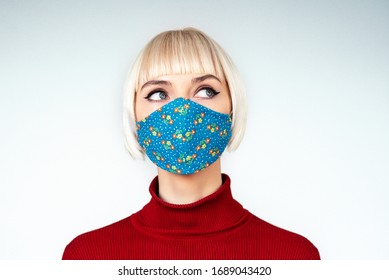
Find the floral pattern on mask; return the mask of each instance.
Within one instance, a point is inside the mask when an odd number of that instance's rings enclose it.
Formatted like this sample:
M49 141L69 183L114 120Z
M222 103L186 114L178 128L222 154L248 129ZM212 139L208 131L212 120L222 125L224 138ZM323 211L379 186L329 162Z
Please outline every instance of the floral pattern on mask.
M196 173L209 166L218 159L225 149L231 137L231 119L230 115L217 112L190 100L182 98L178 98L158 109L142 120L137 123L138 142L152 162L161 168L175 174L191 174Z

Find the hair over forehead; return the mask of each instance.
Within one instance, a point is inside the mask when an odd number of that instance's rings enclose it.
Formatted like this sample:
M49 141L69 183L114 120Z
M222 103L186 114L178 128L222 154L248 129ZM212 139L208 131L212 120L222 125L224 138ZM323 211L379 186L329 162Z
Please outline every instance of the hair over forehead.
M219 45L200 31L193 28L185 28L187 29L169 31L161 33L152 39L144 48L140 55L140 60L136 92L146 82L159 76L175 74L182 74L205 73L214 75L222 80L225 80L224 74L218 54Z

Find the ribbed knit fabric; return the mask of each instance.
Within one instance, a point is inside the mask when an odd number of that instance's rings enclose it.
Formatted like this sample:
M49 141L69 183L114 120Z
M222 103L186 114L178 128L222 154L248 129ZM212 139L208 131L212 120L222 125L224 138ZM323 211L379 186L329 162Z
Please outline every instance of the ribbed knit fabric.
M232 196L230 186L230 178L223 173L223 185L214 193L194 203L182 205L169 204L158 197L158 177L154 179L150 185L151 201L138 212L122 220L107 226L78 236L67 246L63 254L63 259L86 259L93 260L104 259L108 260L119 259L214 259L218 260L227 259L278 259L282 260L297 259L320 259L319 253L315 246L307 239L299 235L274 226L258 218L243 208Z

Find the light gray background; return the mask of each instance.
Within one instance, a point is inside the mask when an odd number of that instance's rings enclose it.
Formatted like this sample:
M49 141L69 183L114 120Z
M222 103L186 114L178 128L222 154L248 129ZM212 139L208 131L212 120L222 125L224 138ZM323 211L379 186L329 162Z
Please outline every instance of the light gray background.
M235 153L223 155L223 169L232 179L233 195L252 213L276 225L304 235L317 246L323 259L389 259L389 63L389 1L199 1L2 1L0 12L0 259L59 259L67 243L78 234L112 223L137 211L149 200L148 185L157 172L151 162L133 161L125 150L122 133L122 87L126 74L136 55L151 37L164 30L193 26L203 30L221 44L232 57L243 75L248 90L249 114L247 133L240 147Z

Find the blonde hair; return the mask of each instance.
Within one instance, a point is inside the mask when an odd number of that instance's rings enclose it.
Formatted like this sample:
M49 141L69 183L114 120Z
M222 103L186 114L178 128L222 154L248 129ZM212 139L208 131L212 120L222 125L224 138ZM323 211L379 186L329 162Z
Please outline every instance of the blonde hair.
M211 74L221 79L226 81L229 89L232 105L232 136L228 145L228 150L233 151L238 147L243 137L246 124L247 112L246 95L244 85L234 64L228 54L212 39L202 32L194 28L187 28L180 30L173 30L164 32L157 35L145 46L136 59L128 75L124 91L124 110L123 114L125 145L131 156L135 158L144 158L144 153L137 141L136 129L135 108L136 93L144 83L159 76L175 74L183 74L202 73Z

